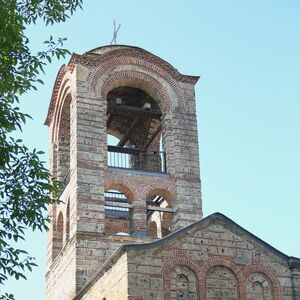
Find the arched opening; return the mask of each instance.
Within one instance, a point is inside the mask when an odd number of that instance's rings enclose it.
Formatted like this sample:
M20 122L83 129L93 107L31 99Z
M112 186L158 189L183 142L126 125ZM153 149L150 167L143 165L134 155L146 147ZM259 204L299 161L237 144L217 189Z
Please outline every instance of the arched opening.
M63 243L64 227L64 220L62 212L60 212L58 216L56 224L56 228L55 233L56 239L54 247L56 250L56 255L61 251L63 247Z
M161 149L162 145L162 125L161 118L162 114L156 101L149 95L141 89L125 86L121 86L110 91L107 96L107 131L108 135L112 135L118 138L118 142L114 145L108 144L108 167L130 168L138 170L160 172L166 172L166 163L165 152Z
M159 189L149 193L146 199L147 209L147 220L149 233L152 237L150 230L150 223L155 222L157 229L157 238L161 238L167 236L171 231L171 223L173 215L173 210L170 203L171 202L169 198L171 196L164 190Z
M132 207L130 203L129 205L128 198L123 193L119 191L114 189L110 189L105 192L105 233L113 235L130 235L131 231L132 223Z
M61 113L60 117L58 133L57 150L56 148L57 154L57 179L63 182L66 186L70 179L70 113L71 95L67 95L64 102Z

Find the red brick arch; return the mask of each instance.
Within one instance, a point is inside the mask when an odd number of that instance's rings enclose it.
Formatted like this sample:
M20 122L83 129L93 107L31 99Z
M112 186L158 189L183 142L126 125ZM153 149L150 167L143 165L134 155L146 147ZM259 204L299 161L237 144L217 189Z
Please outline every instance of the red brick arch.
M57 143L60 123L62 111L66 100L70 95L71 99L72 99L70 83L70 78L68 78L67 73L66 75L60 86L60 90L56 92L56 104L54 109L52 113L53 117L52 116L53 124L51 136L51 142L53 143Z
M171 100L168 94L162 84L158 81L152 77L144 73L139 72L130 70L130 71L117 72L111 76L103 83L101 91L101 95L102 99L106 99L108 93L113 89L120 86L129 86L141 89L148 93L152 98L156 100L160 107L162 111L170 111L171 107Z
M141 50L136 50L136 54L131 51L126 50L128 49L123 49L118 51L111 51L101 56L99 60L95 62L96 68L92 75L90 76L89 91L91 92L95 92L97 83L104 73L115 68L116 67L124 65L134 65L142 68L143 69L149 70L163 78L172 88L179 99L183 104L183 94L181 89L178 84L176 79L173 78L177 76L174 72L175 68L164 68L161 59L157 60L150 59L155 55L149 54L151 57L147 58L144 53L141 57L140 54ZM183 75L181 79L185 78Z
M161 182L158 181L147 185L145 185L141 191L141 198L146 200L149 196L154 195L159 195L163 197L168 203L171 208L173 201L174 201L176 196L175 193L175 184Z
M196 276L199 285L200 268L199 268L197 264L190 260L185 257L178 257L169 260L165 263L162 269L163 282L164 286L164 299L167 300L171 300L171 292L170 294L171 286L171 280L170 275L172 270L177 266L184 266L188 268L193 271ZM201 296L200 299L202 299Z
M212 268L216 266L220 266L227 267L236 277L238 284L238 289L239 295L242 295L242 290L241 290L243 279L241 275L241 268L231 261L227 259L221 258L213 258L204 263L200 268L199 274L199 285L200 299L206 299L206 276L208 271ZM245 298L240 298L243 299Z
M245 267L242 273L241 274L243 285L242 294L243 292L242 297L244 297L244 299L248 299L246 297L246 283L251 274L256 273L261 273L267 277L271 283L273 291L273 294L274 300L280 300L282 299L281 294L281 287L278 279L274 271L269 267L264 266L260 264L255 263Z
M105 191L114 189L119 191L123 193L126 197L129 203L133 203L134 198L135 200L138 194L137 189L138 188L133 180L131 180L126 176L110 176L110 174L105 177Z
M65 79L67 73L69 76L69 71L70 71L69 67L65 65L63 65L60 69L56 78L54 86L52 93L50 105L48 111L47 117L45 121L46 126L47 125L50 125L51 121L52 121L55 110L56 104L59 97L58 95L63 88L63 86L66 80Z

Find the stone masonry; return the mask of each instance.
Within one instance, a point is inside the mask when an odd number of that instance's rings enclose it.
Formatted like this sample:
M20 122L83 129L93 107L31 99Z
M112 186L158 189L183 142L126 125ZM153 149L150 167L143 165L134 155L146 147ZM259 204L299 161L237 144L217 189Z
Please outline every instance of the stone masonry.
M77 295L73 300L82 300L111 299L117 300L126 299L134 300L147 299L166 299L215 300L219 299L226 300L240 299L245 300L295 300L300 299L300 260L285 255L251 234L223 215L216 213L178 231L166 237L147 244L134 244L122 246L99 270L82 290Z
M64 180L66 186L60 198L64 203L50 207L49 212L53 219L53 225L48 235L47 299L72 298L119 246L125 242L146 242L151 240L147 218L147 201L156 196L164 198L163 208L167 208L172 211L156 213L165 220L169 220L170 224L164 232L172 232L202 218L198 146L194 90L198 77L182 75L165 61L140 48L125 46L107 46L90 51L82 55L73 55L68 65L61 68L56 79L46 122L50 130L51 173L59 180ZM107 97L109 93L120 87L134 88L143 91L161 113L160 123L162 147L166 157L166 173L152 172L114 168L108 168L107 144L108 122ZM130 230L128 221L112 220L105 215L105 191L115 190L126 196L130 213ZM145 135L144 141L158 128L158 123L149 122L149 135L141 131L140 136ZM119 228L124 233L130 232L129 236L118 236L109 233L117 231L112 226ZM159 140L155 139L150 145L149 149L154 149Z
M226 217L218 213L202 219L202 205L194 86L200 77L183 75L167 62L142 49L130 46L115 45L97 48L82 55L73 54L69 63L61 67L56 79L46 121L50 131L50 167L53 177L64 182L64 189L60 197L61 203L48 208L53 222L48 234L46 286L46 300L74 299L99 300L145 299L234 300L300 300L300 259L286 256L250 233ZM117 140L116 145L109 144L111 135Z

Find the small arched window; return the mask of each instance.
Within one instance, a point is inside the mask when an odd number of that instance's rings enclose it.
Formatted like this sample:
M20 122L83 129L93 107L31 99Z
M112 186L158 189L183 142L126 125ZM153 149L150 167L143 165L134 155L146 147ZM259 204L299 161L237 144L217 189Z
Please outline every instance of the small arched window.
M64 221L62 212L60 212L57 219L56 234L56 242L57 254L63 247L63 237L64 225Z

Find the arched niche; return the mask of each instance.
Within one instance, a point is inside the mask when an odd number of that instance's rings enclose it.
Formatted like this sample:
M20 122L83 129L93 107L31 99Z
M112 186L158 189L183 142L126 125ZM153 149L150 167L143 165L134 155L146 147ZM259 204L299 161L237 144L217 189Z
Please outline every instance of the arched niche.
M179 300L198 300L199 298L198 287L198 282L196 274L187 266L181 265L179 266L175 266L172 270L170 274L170 283L171 287L170 292L170 299Z
M70 128L70 107L72 98L70 94L67 94L63 103L59 118L58 117L57 135L57 139L55 144L57 161L56 169L57 179L64 182L65 186L69 182L70 176L70 139L71 135Z
M61 212L59 212L56 223L54 234L54 240L53 249L54 257L56 257L63 247L64 235L64 220L63 213Z
M217 299L230 300L239 299L239 287L238 280L234 272L227 267L222 265L215 265L208 270L206 274L205 282L206 296L206 300L213 300Z
M250 274L246 283L246 299L249 300L273 300L273 290L272 285L270 281L265 274L257 272Z

